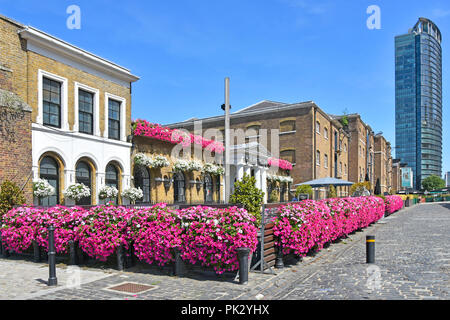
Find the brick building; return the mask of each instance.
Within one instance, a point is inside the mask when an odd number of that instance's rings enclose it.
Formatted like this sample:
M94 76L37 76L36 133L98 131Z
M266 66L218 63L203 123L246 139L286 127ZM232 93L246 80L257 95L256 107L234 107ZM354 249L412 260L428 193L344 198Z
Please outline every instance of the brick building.
M12 70L0 64L0 167L0 183L6 180L12 181L23 190L26 201L30 205L33 201L31 177L32 179L32 164L31 157L32 153L31 132L31 113L32 109L18 96L12 92Z
M349 168L348 158L349 146L349 135L339 120L333 118L311 101L291 104L269 101L264 101L230 114L230 128L234 130L233 142L254 140L261 144L274 156L289 161L294 165L290 173L294 184L321 178L334 177L348 180ZM183 122L171 124L167 127L185 129L192 132L206 133L213 128L224 131L224 116L218 116L204 119L191 119ZM342 190L341 195L346 195L346 191ZM195 127L201 122L201 128ZM326 190L322 190L322 197ZM222 139L223 135L217 139Z
M380 182L381 191L384 195L385 192L390 193L392 190L392 167L391 146L389 142L380 134L374 135L374 176L375 184L378 178Z
M131 185L131 165L130 161L131 145L129 141L131 118L131 84L139 79L127 69L54 37L33 27L23 25L4 16L0 16L0 64L11 72L11 90L32 108L31 116L32 126L32 174L34 179L39 177L47 179L57 190L54 196L35 202L45 205L64 204L73 204L68 199L64 199L63 190L75 182L83 182L91 188L91 197L79 204L98 204L98 191L102 185L113 185L120 191Z

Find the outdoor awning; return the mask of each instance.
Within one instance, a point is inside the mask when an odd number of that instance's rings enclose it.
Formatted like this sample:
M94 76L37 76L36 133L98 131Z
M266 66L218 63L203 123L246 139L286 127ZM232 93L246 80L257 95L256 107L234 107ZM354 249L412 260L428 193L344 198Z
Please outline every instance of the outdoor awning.
M309 185L314 188L323 187L327 187L331 185L335 186L351 186L355 183L344 180L333 178L327 177L329 178L323 178L306 182L300 184L296 184L295 187L303 185Z

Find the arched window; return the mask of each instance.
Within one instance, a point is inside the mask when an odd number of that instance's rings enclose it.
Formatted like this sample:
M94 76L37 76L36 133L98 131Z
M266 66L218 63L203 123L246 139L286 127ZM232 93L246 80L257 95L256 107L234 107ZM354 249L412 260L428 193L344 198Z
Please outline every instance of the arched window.
M119 189L119 172L116 166L112 164L108 164L106 168L105 177L105 184L106 186L115 187L118 191ZM117 203L117 198L112 201Z
M185 202L185 179L183 174L181 173L176 173L174 177L174 202L177 203L181 203Z
M57 163L53 157L46 156L41 160L40 167L40 178L48 181L50 185L55 188L55 195L39 199L39 205L46 206L54 206L58 204L60 200L59 197L59 167Z
M213 192L213 182L211 176L208 174L206 174L204 178L204 201L205 203L212 202L213 200L213 196L212 198Z
M148 169L142 166L136 165L134 169L134 183L136 188L141 188L143 192L143 198L139 200L135 201L138 203L150 203L150 175Z
M91 167L85 162L79 162L76 168L76 183L81 183L85 185L89 188L91 192L91 196L82 199L76 202L77 205L91 205L92 193L92 180Z

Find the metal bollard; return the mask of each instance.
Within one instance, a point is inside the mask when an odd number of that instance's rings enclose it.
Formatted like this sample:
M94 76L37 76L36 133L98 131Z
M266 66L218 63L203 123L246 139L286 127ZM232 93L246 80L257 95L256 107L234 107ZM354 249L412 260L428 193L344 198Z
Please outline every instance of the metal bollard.
M40 248L38 244L34 239L33 242L33 261L36 262L40 262L41 260L41 253Z
M276 259L275 268L279 269L283 269L284 268L283 255L282 247L281 243L281 239L279 240L280 244L277 248L277 254Z
M69 265L77 265L78 263L77 247L77 243L72 240L70 240L69 243Z
M184 262L181 257L181 253L179 247L174 247L173 249L175 258L174 271L174 275L179 277L183 276L184 272Z
M239 262L239 282L242 286L248 283L248 279L249 267L248 268L250 249L248 248L238 248L237 251Z
M56 256L54 240L54 235L55 227L53 226L49 226L48 229L49 234L48 237L48 253L49 273L48 286L56 286L57 284L56 271Z
M123 245L120 245L117 249L117 267L119 271L123 271L124 269L124 263L125 261L123 251Z
M366 263L371 264L375 263L375 236L367 236L366 239Z

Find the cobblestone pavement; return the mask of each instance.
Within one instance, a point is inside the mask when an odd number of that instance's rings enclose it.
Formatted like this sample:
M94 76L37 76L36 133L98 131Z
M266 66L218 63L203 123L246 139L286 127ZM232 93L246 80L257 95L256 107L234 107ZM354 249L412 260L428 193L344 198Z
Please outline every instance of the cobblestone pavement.
M434 203L420 205L403 210L382 220L363 231L357 232L314 255L306 257L299 262L292 261L274 275L250 273L248 286L240 286L233 275L217 276L210 271L192 270L184 277L180 278L169 275L171 270L139 265L124 272L94 268L81 268L81 285L73 288L67 288L71 275L63 268L58 268L57 274L60 285L56 288L48 289L42 279L48 279L48 270L45 264L36 264L19 260L0 259L0 299L57 299L132 300L137 299L222 300L243 299L247 300L326 299L450 299L450 204L439 204ZM133 282L152 286L151 290L135 295L113 292L106 288L126 282ZM365 238L368 234L376 236L376 265L365 264Z

